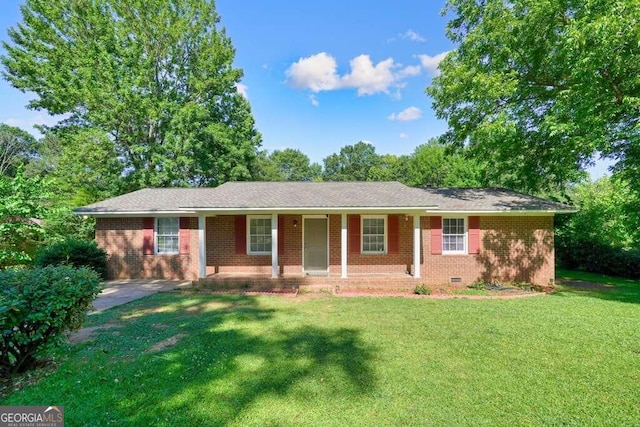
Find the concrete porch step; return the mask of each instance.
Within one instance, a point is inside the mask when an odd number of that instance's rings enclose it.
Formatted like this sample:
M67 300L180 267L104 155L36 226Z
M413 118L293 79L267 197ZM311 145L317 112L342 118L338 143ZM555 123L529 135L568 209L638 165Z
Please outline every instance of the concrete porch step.
M356 276L345 278L338 276L304 276L294 275L275 278L264 275L237 275L218 274L194 281L194 285L213 290L230 290L271 291L287 289L298 289L310 291L328 290L334 292L349 290L379 290L403 292L413 290L417 284L422 284L421 279L417 279L407 275L382 275L376 276L372 275Z

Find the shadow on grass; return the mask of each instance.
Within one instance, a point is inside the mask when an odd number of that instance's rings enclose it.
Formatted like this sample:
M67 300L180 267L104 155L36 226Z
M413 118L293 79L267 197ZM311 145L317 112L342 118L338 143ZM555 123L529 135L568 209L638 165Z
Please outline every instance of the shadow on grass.
M640 304L640 282L636 280L614 277L580 271L566 270L559 269L556 273L557 289L552 295L561 296L574 295L590 297L606 300Z
M313 396L330 393L337 399L351 399L369 392L375 387L375 379L370 365L374 349L362 341L359 331L353 329L309 326L296 323L299 318L280 306L276 309L262 306L258 298L246 296L180 297L165 294L155 296L106 312L98 318L91 320L90 324L123 323L117 330L105 330L92 342L84 344L72 354L65 367L38 386L35 396L67 396L63 403L72 424L91 424L124 423L130 425L153 425L170 423L174 425L223 425L241 421L245 410L251 407L251 413L263 413L269 423L278 423L278 414L268 414L272 400L299 402L304 399L304 406L291 405L291 411L304 411ZM152 346L162 341L170 341L178 337L172 345L155 352ZM30 401L29 396L15 396L22 402Z

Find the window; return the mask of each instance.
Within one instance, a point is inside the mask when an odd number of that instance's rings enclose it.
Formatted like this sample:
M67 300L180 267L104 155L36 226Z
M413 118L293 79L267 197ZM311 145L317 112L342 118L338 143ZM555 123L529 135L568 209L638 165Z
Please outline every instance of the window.
M156 254L175 254L179 252L179 218L156 218Z
M442 229L442 235L443 253L466 253L466 239L465 218L443 218Z
M270 254L272 246L271 227L271 216L247 216L249 233L248 234L248 254Z
M364 216L362 219L362 253L369 254L381 254L386 252L386 216Z

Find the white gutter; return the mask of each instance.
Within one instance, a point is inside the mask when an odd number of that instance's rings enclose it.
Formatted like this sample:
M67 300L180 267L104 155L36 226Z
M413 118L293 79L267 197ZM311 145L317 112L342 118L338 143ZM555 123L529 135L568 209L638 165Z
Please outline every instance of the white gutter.
M400 213L415 212L424 213L425 209L438 210L437 206L419 207L387 207L383 206L369 207L320 207L267 207L249 208L239 207L219 208L201 207L183 208L186 210L201 213L206 212L228 214L249 212L254 213L264 213L268 212L285 213L303 213L318 212L322 213L333 212L337 213L346 212L396 212Z
M500 216L522 216L527 215L538 216L578 212L578 209L556 210L497 210L493 211L483 210L439 210L436 206L431 207L322 207L276 208L272 207L262 208L208 208L204 207L192 208L181 208L177 210L157 211L91 211L75 210L74 214L98 217L139 217L196 216L208 213L212 215L220 214L224 215L262 213L299 214L322 213L387 213L414 214L459 215Z
M113 216L122 217L126 216L130 217L153 216L174 216L178 215L183 216L198 216L195 211L180 210L160 211L92 211L74 210L73 213L79 215L102 217Z
M490 216L503 215L507 216L512 215L512 216L533 215L549 215L567 213L574 213L579 211L576 209L559 210L548 210L497 210L493 211L483 210L484 211L476 210L426 210L426 214L436 214L440 215L444 214L449 215L462 214L467 215Z

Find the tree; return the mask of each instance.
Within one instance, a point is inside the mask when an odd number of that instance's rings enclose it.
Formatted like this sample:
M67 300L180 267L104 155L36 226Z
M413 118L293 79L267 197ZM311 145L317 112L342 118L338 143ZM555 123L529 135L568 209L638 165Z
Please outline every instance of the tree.
M593 182L587 181L576 185L571 192L571 202L579 209L576 213L558 218L558 238L582 244L588 241L587 248L593 244L607 245L614 248L627 250L634 249L640 249L640 213L637 209L638 201L626 181L615 178L603 177Z
M353 145L348 145L342 148L338 154L332 154L324 159L324 164L323 179L326 181L362 181L373 180L370 174L371 169L378 165L380 158L376 152L375 148L372 144L361 141Z
M577 212L570 215L561 215L556 218L556 230L555 243L557 260L563 267L573 269L582 268L588 271L611 275L633 278L640 278L640 211L636 208L640 203L637 193L633 192L625 179L603 177L594 182L588 181L576 185L570 192L572 203L578 208Z
M11 178L0 175L0 270L10 266L30 264L44 236L44 230L41 225L41 220L45 213L42 200L46 193L44 185L38 177L25 178L20 168L15 177Z
M128 189L150 186L191 185L216 185L225 181L248 179L261 138L255 127L248 102L235 90L243 72L233 67L234 49L224 31L218 29L219 20L213 2L204 0L99 0L88 2L52 2L41 0L27 0L22 7L23 22L9 31L11 43L3 43L6 53L2 60L5 78L19 90L37 94L29 104L30 108L47 110L51 114L69 114L69 118L59 124L58 128L72 130L77 135L86 132L99 139L111 140Z
M473 159L466 158L461 154L448 152L445 146L436 139L431 139L425 144L418 146L408 160L406 178L406 185L421 187L429 186L436 187L479 187L486 183L482 179L483 171L481 165Z
M255 176L258 180L269 181L314 181L320 178L321 170L321 166L316 163L311 164L309 158L299 150L287 148L283 150L275 150L270 153L263 151L259 153L256 163L256 169Z
M371 181L397 181L406 183L406 173L408 158L408 156L398 156L391 154L386 154L378 157L378 161L369 170L367 179Z
M118 157L117 150L114 143L105 133L93 128L83 128L68 126L46 132L40 144L38 156L24 171L30 175L46 176L55 199L54 204L58 206L75 207L92 203L120 194L128 189L121 178L124 173L123 166Z
M36 154L38 144L36 139L27 132L15 127L9 126L5 124L0 124L0 175L6 175L11 177L15 176L19 167L27 164Z
M450 129L445 136L448 142L459 146L470 145L478 156L492 163L491 172L495 178L506 173L512 177L510 186L530 191L562 187L568 182L576 182L583 176L580 172L600 154L617 161L616 168L635 178L640 178L640 27L638 23L638 2L634 0L544 0L535 2L522 0L448 0L446 10L454 16L447 26L448 37L458 45L439 65L441 72L426 91L432 96L436 116L447 119Z

